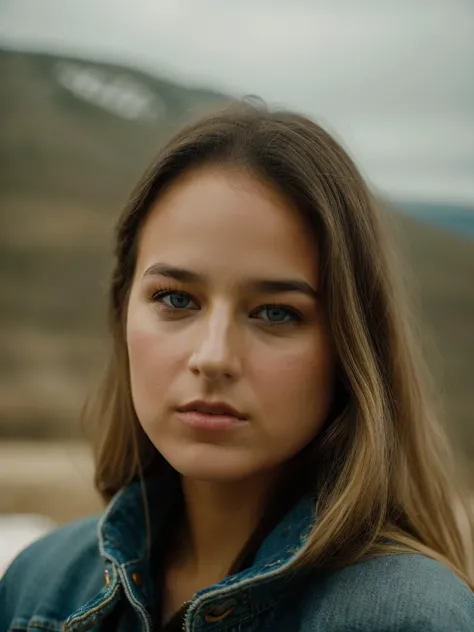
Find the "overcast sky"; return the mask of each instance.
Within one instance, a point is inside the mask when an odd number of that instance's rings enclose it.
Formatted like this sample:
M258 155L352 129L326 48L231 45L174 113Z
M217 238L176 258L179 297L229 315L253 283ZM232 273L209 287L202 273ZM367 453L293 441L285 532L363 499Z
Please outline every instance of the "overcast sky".
M96 59L126 62L157 74L162 73L182 81L217 88L237 95L258 94L271 103L294 107L316 118L340 138L376 188L393 196L474 203L474 0L0 0L0 44L16 48L72 53Z

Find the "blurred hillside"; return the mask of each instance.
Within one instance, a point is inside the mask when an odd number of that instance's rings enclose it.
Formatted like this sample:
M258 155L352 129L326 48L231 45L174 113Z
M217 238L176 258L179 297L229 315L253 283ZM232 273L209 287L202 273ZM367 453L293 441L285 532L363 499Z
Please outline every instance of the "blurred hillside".
M170 131L190 114L225 99L221 94L188 89L127 68L50 56L0 52L0 74L2 78L0 105L0 438L73 438L79 436L78 415L86 393L97 378L104 353L104 309L113 225L130 189ZM413 283L412 291L421 312L422 330L428 341L433 336L439 352L432 352L431 361L445 396L448 428L462 450L474 460L474 244L394 212L393 227Z
M397 208L408 214L417 218L440 226L463 236L470 238L474 238L474 209L472 205L464 204L452 204L416 202L414 201L398 201Z
M142 73L113 66L43 55L0 52L0 75L2 79L0 98L0 302L1 349L0 358L0 436L74 436L78 434L77 417L86 390L94 380L103 355L101 347L105 304L104 299L111 249L112 231L118 212L136 181L157 151L164 137L188 116L223 99L220 95L204 91L187 89Z

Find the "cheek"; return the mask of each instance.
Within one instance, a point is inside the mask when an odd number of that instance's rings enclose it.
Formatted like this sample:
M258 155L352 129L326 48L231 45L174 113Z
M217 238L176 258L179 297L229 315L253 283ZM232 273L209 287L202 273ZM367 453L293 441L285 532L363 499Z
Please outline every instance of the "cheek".
M156 379L160 373L167 373L172 367L178 363L180 354L175 341L171 342L169 336L156 332L132 328L129 330L127 343L131 370L149 375L151 379Z
M127 326L127 343L132 393L136 404L140 406L138 399L147 398L156 401L161 399L179 361L179 350L174 339L161 331L155 318L146 310L130 310Z
M153 364L154 358L160 345L160 341L156 331L143 309L139 310L132 307L129 311L127 326L127 344L130 362L132 371L140 371Z
M256 354L252 363L254 379L264 387L273 390L275 394L285 391L287 395L293 392L303 392L307 390L326 389L333 379L334 367L333 355L328 344L319 335L316 340L308 340L295 348L283 350L273 349L266 352L261 350Z
M271 418L287 427L288 419L298 419L300 430L317 427L326 416L332 400L334 379L334 363L332 353L328 345L319 341L315 345L314 341L301 348L285 353L273 353L266 356L260 353L254 364L253 382L262 406L271 412Z

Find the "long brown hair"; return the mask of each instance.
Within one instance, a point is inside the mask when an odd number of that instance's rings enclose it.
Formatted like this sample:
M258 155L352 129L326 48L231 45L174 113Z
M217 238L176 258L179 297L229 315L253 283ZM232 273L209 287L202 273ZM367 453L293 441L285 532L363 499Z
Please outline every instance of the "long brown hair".
M133 480L160 466L163 460L140 427L131 399L125 327L128 298L136 261L139 235L151 206L170 183L203 163L243 168L276 189L297 208L319 248L321 260L321 289L338 361L338 386L335 407L321 435L304 452L305 470L317 497L318 520L298 565L345 565L365 557L397 550L423 553L444 563L473 587L470 544L473 540L472 522L455 474L449 446L433 410L427 377L396 271L397 267L378 207L359 172L344 149L316 123L289 111L271 111L260 105L240 102L188 125L170 140L136 188L118 223L109 312L113 349L105 376L94 405L86 410L86 421L96 428L96 485L105 500ZM459 511L464 507L465 524L460 527Z

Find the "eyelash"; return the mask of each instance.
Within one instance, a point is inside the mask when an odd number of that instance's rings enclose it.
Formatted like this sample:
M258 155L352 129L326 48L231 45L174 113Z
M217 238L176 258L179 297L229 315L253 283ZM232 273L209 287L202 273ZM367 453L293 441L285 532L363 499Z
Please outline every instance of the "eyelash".
M292 307L283 304L275 303L267 303L258 307L253 313L261 311L264 308L276 308L285 310L292 319L291 321L278 322L264 321L265 325L274 326L286 326L301 322L303 319L302 315ZM152 302L156 303L160 303L160 308L168 312L175 312L184 311L189 308L176 308L166 304L163 304L163 298L167 295L176 294L187 297L191 300L194 300L191 295L178 289L168 288L156 290L151 297Z

